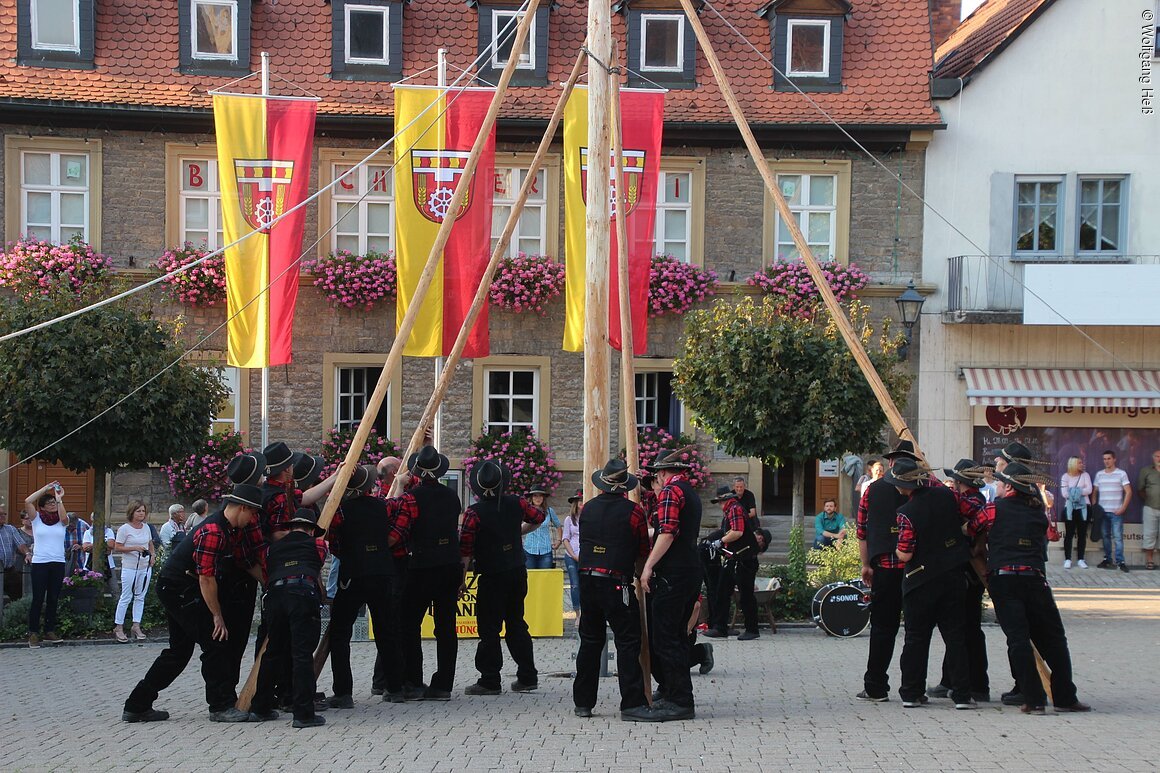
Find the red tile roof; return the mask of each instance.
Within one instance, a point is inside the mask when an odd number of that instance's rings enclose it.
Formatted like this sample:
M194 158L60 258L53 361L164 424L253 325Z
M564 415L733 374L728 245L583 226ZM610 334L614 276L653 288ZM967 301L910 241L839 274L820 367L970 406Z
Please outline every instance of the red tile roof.
M229 78L184 75L179 72L177 3L172 0L102 0L96 4L95 70L29 67L16 65L16 3L25 0L0 0L0 102L51 102L111 107L209 110L208 90L222 86ZM941 124L929 98L928 75L932 59L927 0L858 0L848 21L843 56L843 92L810 95L837 120L848 125L912 126ZM252 68L259 69L259 51L270 51L272 73L322 98L319 116L384 116L392 114L393 96L389 82L331 80L331 6L316 0L255 1L252 13ZM773 92L770 68L707 7L700 15L748 118L753 124L780 125L822 124L824 120L800 94ZM447 47L450 67L468 67L477 54L477 12L460 0L412 0L404 9L404 75L412 75L434 63L436 47ZM586 0L559 0L550 21L549 87L513 87L500 117L547 119L559 84L566 77L586 29ZM733 123L702 53L697 54L697 88L669 92L665 119L696 124ZM769 22L756 16L756 1L716 0L721 13L767 56L770 48ZM624 57L625 17L614 15L614 33ZM272 80L274 93L293 93L283 81ZM434 83L433 72L416 81Z
M988 0L975 9L936 50L934 76L941 78L953 78L966 77L987 63L1007 46L1049 6L1053 0Z

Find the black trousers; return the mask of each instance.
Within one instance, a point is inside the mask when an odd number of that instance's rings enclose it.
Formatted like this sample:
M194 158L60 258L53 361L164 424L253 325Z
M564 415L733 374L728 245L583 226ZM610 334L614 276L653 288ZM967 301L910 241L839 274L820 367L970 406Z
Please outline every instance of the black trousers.
M946 656L949 663L951 696L957 702L965 702L971 699L965 646L963 641L965 578L961 570L955 569L945 573L905 593L903 600L905 624L904 646L900 660L901 672L900 696L904 701L917 700L925 694L930 642L936 626L946 646Z
M732 620L730 615L733 589L737 588L739 595L739 606L743 614L746 632L758 632L758 613L754 585L758 564L757 558L747 560L727 561L722 562L717 588L717 596L711 610L713 616L710 620L710 627L726 633Z
M392 586L395 579L388 574L351 578L345 585L340 581L338 592L332 603L329 633L332 686L334 696L350 696L353 691L353 677L350 664L350 646L354 623L361 608L365 603L374 625L376 650L387 669L386 679L388 691L395 692L402 689L401 668L392 651L392 636L397 627L397 616L392 603Z
M689 633L689 641L690 653L689 668L699 667L706 659L706 644L697 643L696 638L696 632Z
M640 612L633 585L623 584L610 577L580 575L581 607L584 611L580 618L579 627L580 644L576 660L576 674L573 687L574 706L592 709L596 703L600 673L600 657L607 640L606 623L612 630L616 648L618 678L621 698L620 709L625 710L646 704L643 672L639 661L641 642Z
M23 585L24 561L23 556L16 552L13 559L18 563L13 567L4 571L3 576L3 593L7 596L10 601L15 601L23 597Z
M524 684L538 684L538 674L534 661L532 640L524 616L524 604L528 588L526 567L495 572L486 572L477 576L477 595L476 612L479 640L475 661L476 667L480 674L479 683L488 688L496 689L500 687L500 672L503 660L500 645L500 629L506 627L504 638L508 650L517 667L517 679Z
M463 578L462 564L453 564L438 567L412 568L408 571L401 609L401 633L404 683L416 687L423 684L423 659L421 641L421 627L423 618L429 609L432 613L436 643L437 669L431 678L430 686L435 689L450 691L454 683L458 649L458 639L456 630L458 590Z
M1051 591L1043 578L1033 576L1003 575L991 574L989 581L991 598L995 605L996 617L1007 638L1008 654L1026 704L1037 706L1046 704L1046 696L1036 666L1032 645L1037 649L1051 671L1051 683L1054 705L1058 707L1069 707L1077 702L1077 690L1072 678L1072 668L1065 630Z
M227 642L219 642L212 639L213 625L212 618L202 599L196 581L176 581L160 578L157 584L157 594L166 612L169 632L169 645L158 657L125 701L124 710L141 713L150 709L161 691L169 687L187 666L196 646L201 648L201 670L205 685L206 700L211 713L228 709L236 703L235 682L230 680L230 656L226 647Z
M872 599L870 609L870 635L867 668L864 677L864 687L868 695L876 698L889 695L889 681L887 672L892 661L902 610L902 596L901 587L904 569L887 569L875 567L872 582Z
M654 676L659 686L657 699L666 699L679 706L693 708L694 699L689 669L691 656L687 625L700 591L700 578L693 572L672 571L663 575L655 574L650 584L653 591L648 595L649 613L649 638Z
M721 572L721 560L719 556L710 560L705 550L698 551L702 567L705 589L704 602L706 606L705 619L709 621L712 628L714 618L714 611L717 606L717 595Z
M225 651L228 655L228 677L234 690L240 680L241 664L244 658L254 617L257 593L257 582L252 576L241 574L234 574L220 581L219 597L221 601L223 619L230 636L225 643ZM259 646L262 640L261 629L255 646Z
M964 573L967 583L964 598L964 621L963 638L966 654L970 692L975 693L989 693L988 663L985 635L981 626L982 620L982 600L985 589L974 570L969 568ZM943 659L941 684L949 688L953 679L949 653Z
M29 615L28 631L37 635L41 632L41 615L44 610L44 630L55 632L57 627L59 598L64 577L66 564L62 562L31 563L32 600Z
M409 556L394 557L395 579L391 587L392 603L396 624L390 632L389 644L393 659L401 670L404 660L402 641L402 605L407 567ZM384 658L376 652L376 658L373 671L372 684L372 689L386 691L388 687L388 665Z
M1073 539L1077 540L1076 545L1076 558L1082 561L1085 557L1086 540L1089 525L1086 521L1080 520L1080 511L1072 511L1070 520L1065 521L1064 549L1065 559L1070 560L1072 556L1072 549Z
M277 684L283 682L288 665L291 673L293 715L295 719L308 720L314 716L314 696L316 685L313 663L313 654L319 639L321 628L318 590L309 587L286 586L272 588L266 594L263 606L263 618L267 628L268 644L258 675L257 686L252 705L253 711L265 713L273 709L276 701L275 689Z

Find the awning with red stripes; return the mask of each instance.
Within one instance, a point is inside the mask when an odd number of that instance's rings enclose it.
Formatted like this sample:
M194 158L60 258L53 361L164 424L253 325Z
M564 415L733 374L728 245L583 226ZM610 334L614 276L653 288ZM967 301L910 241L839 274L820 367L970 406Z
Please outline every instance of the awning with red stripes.
M967 384L967 395L971 405L1022 406L1120 407L1160 407L1160 371L1145 370L1025 369L1011 368L962 368Z

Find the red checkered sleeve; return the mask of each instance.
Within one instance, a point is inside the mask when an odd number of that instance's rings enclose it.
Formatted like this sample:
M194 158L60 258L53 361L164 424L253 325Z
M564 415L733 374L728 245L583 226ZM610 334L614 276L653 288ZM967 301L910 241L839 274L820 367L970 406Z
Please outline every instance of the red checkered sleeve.
M479 528L480 522L478 514L473 507L468 507L464 514L459 537L460 551L462 558L469 558L473 555L475 539Z
M395 498L386 500L390 525L390 532L397 540L396 547L406 544L409 538L409 534L412 523L418 515L417 502L412 494L407 493Z
M644 507L640 504L636 504L630 516L629 520L630 528L637 537L638 543L638 557L643 558L647 558L651 548L648 530L648 516Z
M341 558L341 526L343 522L342 510L340 508L335 511L326 536L331 553Z
M325 540L321 538L315 538L315 546L321 562L324 566L325 565L329 551Z
M230 548L226 534L215 524L211 523L196 531L193 537L194 542L193 557L196 575L213 577L217 575L218 562L222 556L229 554Z
M858 540L865 541L867 538L867 527L869 511L868 497L869 485L863 492L858 505L856 517L856 535Z
M283 531L289 528L288 521L292 519L296 508L296 501L286 492L282 492L271 498L265 505L262 512L262 530L268 535L275 531Z
M965 522L969 523L977 518L978 512L986 505L986 501L982 494L976 490L964 492L954 492L956 497L960 515Z
M546 517L546 510L534 507L525 499L521 497L519 502L524 522L537 525L542 524Z
M234 550L234 558L240 567L247 568L259 565L264 568L265 556L268 546L263 537L260 529L255 521L251 521L242 531L235 543Z
M912 522L906 515L899 513L897 516L897 522L899 531L898 536L898 542L897 551L905 553L914 553L916 546L916 536Z
M993 503L987 503L976 511L974 516L971 520L967 521L967 534L973 538L984 532L988 532L995 520L995 507Z
M745 520L746 516L743 507L737 499L729 499L724 510L725 526L727 531L733 530L743 532L745 529Z
M660 491L657 512L657 535L664 534L670 534L675 537L680 534L679 514L685 503L685 498L682 490L671 482ZM672 480L684 479L680 476L675 476Z

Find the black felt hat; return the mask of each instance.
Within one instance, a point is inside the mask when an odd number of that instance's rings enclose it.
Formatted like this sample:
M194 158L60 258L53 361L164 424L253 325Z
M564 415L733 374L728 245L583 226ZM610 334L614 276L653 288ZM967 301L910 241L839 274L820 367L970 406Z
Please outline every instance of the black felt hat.
M583 488L577 488L574 495L568 497L567 501L570 504L583 501Z
M286 524L292 528L296 525L308 525L313 527L315 536L321 536L326 532L318 524L319 513L312 508L303 507L296 510L293 517Z
M894 450L883 455L884 459L896 460L902 458L908 458L917 461L918 458L914 451L914 446L912 441L906 440L900 440Z
M411 473L423 478L439 479L446 473L449 467L449 461L446 456L438 452L434 446L426 445L408 458L406 466Z
M469 486L477 497L488 499L496 498L510 485L511 477L510 471L498 459L485 459L474 465L469 475Z
M354 492L358 494L365 494L371 489L377 479L377 472L375 467L370 465L360 465L354 469L347 483L346 488L348 493Z
M302 455L292 451L285 442L278 441L267 446L262 452L266 459L266 475L271 476L277 475L297 462Z
M1039 496L1038 484L1044 482L1042 477L1033 472L1028 466L1018 461L1012 461L1001 471L996 471L993 476L998 480L1012 487L1018 492L1035 497Z
M1017 442L1013 442L1000 451L1000 456L1010 462L1017 462L1026 466L1044 466L1048 463L1036 459L1028 447L1021 443Z
M239 484L259 485L266 469L266 458L261 452L252 451L247 453L236 455L227 465L226 474L232 483Z
M296 485L303 489L311 487L318 480L325 465L324 457L303 454L294 465L294 476Z
M981 476L984 468L976 463L974 460L966 459L960 459L953 468L943 468L944 474L965 485L977 488L981 488L983 484L981 480Z
M223 497L223 502L241 505L257 509L261 509L262 505L262 489L256 485L242 483L234 485L230 494Z
M917 489L930 474L932 470L920 464L914 459L903 456L897 458L891 468L886 471L883 478L886 482L899 488L907 490Z
M738 498L738 496L729 485L723 485L718 487L716 494L710 501L712 503L718 503L729 499Z
M653 473L665 470L669 470L682 471L691 469L691 465L687 462L680 459L680 454L683 452L679 449L658 455L651 464L641 465L643 470Z
M600 490L607 493L626 493L636 488L639 482L638 478L629 472L625 460L617 458L609 460L603 468L592 473L591 478L593 484Z

